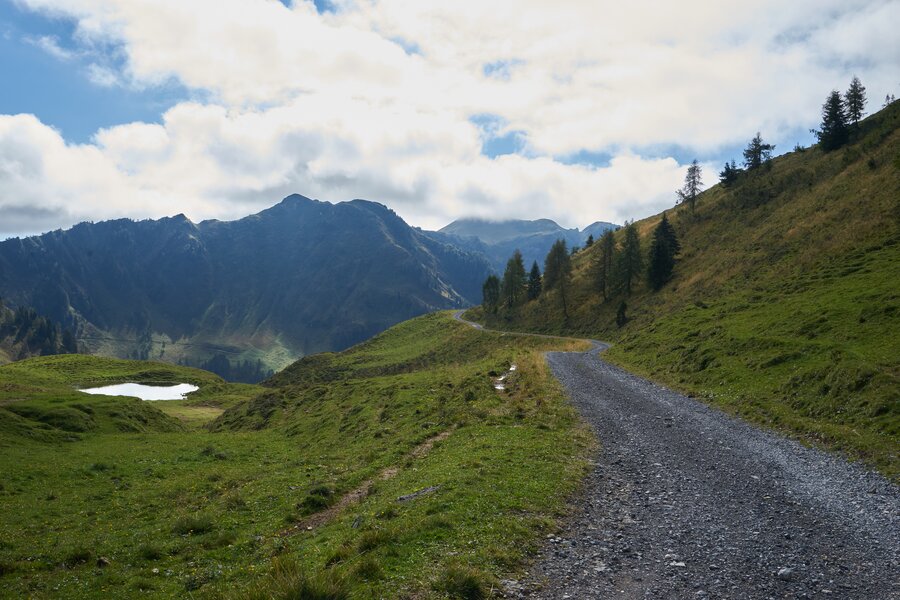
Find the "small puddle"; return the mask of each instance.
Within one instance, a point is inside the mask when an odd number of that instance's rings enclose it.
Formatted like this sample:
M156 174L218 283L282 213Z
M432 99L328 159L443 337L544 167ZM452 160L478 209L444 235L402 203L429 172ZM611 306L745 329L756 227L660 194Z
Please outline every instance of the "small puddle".
M495 390L502 391L506 389L505 382L509 375L517 370L517 364L511 364L507 373L493 380L493 386Z
M78 391L94 395L121 396L135 397L147 401L176 400L183 400L187 394L199 390L198 386L185 383L170 385L151 385L135 383L125 383L84 389Z

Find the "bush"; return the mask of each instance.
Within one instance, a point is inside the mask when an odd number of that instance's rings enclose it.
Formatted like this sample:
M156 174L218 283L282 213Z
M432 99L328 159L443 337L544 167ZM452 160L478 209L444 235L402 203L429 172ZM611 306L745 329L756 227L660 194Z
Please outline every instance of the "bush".
M488 598L488 590L481 572L471 567L456 565L451 565L445 571L442 577L434 586L437 590L447 594L450 598L460 600L480 600Z
M163 557L164 553L161 547L151 544L143 544L138 550L138 554L142 559L151 561L158 560Z
M172 532L180 535L199 534L203 534L213 530L214 526L212 519L207 516L186 516L178 519L173 526Z
M269 577L247 592L239 594L240 600L346 600L349 596L349 590L345 580L332 571L310 573L302 568L294 561L276 559Z
M362 553L370 551L388 542L392 539L392 535L387 531L383 529L373 529L364 532L361 534L357 543L357 548L358 552Z
M305 516L318 512L333 505L335 501L335 496L333 490L325 485L319 485L312 488L304 499L297 504L296 508Z
M63 564L65 568L72 568L78 565L88 563L92 557L92 553L88 548L82 547L76 547L69 552L63 560Z

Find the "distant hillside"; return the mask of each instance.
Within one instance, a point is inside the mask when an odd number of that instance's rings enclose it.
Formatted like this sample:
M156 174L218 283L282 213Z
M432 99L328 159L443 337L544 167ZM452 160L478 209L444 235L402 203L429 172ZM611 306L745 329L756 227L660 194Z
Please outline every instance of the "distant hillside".
M596 284L597 245L574 256L574 276L568 321L563 317L557 291L515 310L486 318L495 327L589 335L616 343L606 356L628 368L760 421L864 455L893 473L898 471L897 444L900 428L900 150L900 102L862 121L849 146L827 154L816 146L782 155L755 172L745 172L730 189L718 184L699 196L694 214L685 204L666 211L682 244L672 279L657 293L642 280L630 296L618 291L605 303ZM662 217L658 215L636 223L646 254L651 233ZM625 301L627 322L621 329L616 325L616 312ZM704 173L707 181L715 180L715 173Z
M14 309L5 306L0 299L0 364L37 356L73 353L78 353L78 346L72 331L61 327L58 323L38 314L33 308L21 306Z
M263 212L233 222L207 221L195 225L182 215L158 220L82 223L69 230L0 242L0 295L16 303L35 306L39 312L76 329L81 343L92 353L129 358L148 358L197 365L221 364L220 355L237 364L259 365L261 373L282 367L303 354L347 348L396 323L433 310L465 306L480 299L481 283L489 269L484 259L423 235L382 205L361 200L332 204L293 195Z
M583 246L591 234L595 240L609 229L617 229L618 225L602 222L595 222L581 231L576 228L566 229L549 219L527 220L509 220L493 221L478 219L461 219L453 222L436 232L425 232L435 239L460 247L471 252L482 253L487 257L496 272L502 273L507 261L515 250L521 250L527 269L535 260L543 270L544 259L553 243L559 239L564 239L570 247Z

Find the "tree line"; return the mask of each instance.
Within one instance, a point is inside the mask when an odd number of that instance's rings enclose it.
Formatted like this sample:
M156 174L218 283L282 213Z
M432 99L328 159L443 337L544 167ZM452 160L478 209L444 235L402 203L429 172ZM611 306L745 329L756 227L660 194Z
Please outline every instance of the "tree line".
M620 300L617 319L621 325L627 320L625 299L631 295L643 278L654 292L663 287L673 274L676 258L681 248L675 230L665 213L651 234L649 246L644 249L634 222L627 223L618 235L609 229L596 241L591 240L587 247L597 246L590 268L590 280L595 290L600 293L604 303L615 300ZM490 314L513 311L550 293L564 318L569 319L572 303L572 255L564 239L558 239L545 257L543 274L536 260L527 274L520 251L516 250L508 261L503 276L489 275L483 285L483 309Z
M647 249L643 248L634 222L627 223L619 235L607 230L597 241L591 235L585 247L600 246L593 254L589 278L604 303L615 300L619 302L616 319L621 327L627 320L627 300L642 278L653 291L659 291L672 277L681 246L674 228L664 212L661 219L652 232ZM578 251L577 246L568 251L565 241L560 239L552 246L545 259L543 275L536 260L527 274L520 251L516 250L507 263L502 279L495 275L488 276L483 285L483 306L485 311L492 314L512 311L547 294L553 294L564 318L568 320L572 302L572 255ZM848 143L864 114L867 102L865 88L858 78L854 76L846 93L831 91L823 105L821 129L813 130L824 152L833 151ZM758 131L743 151L743 162L740 168L735 160L727 161L719 174L720 184L729 188L745 174L768 169L776 145L767 143ZM697 199L703 190L702 168L696 159L688 166L683 187L676 191L676 204L686 204L693 215ZM889 94L885 100L885 108L895 100Z
M30 356L78 353L78 344L72 331L45 317L38 314L36 310L30 307L19 306L14 309L5 306L0 299L0 344L17 350L18 354L17 358L25 358Z

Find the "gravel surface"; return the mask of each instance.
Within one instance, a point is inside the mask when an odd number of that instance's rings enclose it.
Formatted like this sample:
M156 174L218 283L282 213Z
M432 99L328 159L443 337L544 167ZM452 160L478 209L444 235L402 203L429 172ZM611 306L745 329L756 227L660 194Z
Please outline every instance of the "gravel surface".
M900 598L900 492L895 484L836 455L811 449L633 375L603 361L595 350L585 353L547 353L548 363L585 419L594 427L602 447L581 496L574 501L573 516L558 536L550 536L527 578L503 582L508 598L827 598L881 600Z

